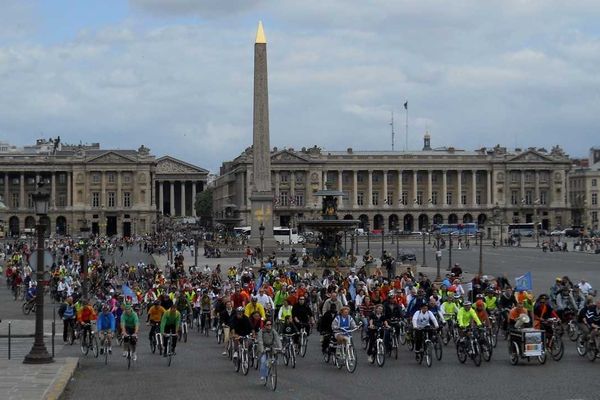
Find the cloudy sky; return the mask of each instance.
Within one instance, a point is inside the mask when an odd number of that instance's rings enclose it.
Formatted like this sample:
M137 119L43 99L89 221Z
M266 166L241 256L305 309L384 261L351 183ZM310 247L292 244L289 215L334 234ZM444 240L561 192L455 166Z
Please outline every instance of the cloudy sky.
M600 2L596 0L568 1L540 0L389 0L367 1L333 0L274 1L258 0L113 0L91 1L65 0L42 1L2 0L0 16L0 139L19 145L31 143L37 138L62 136L63 142L74 143L99 141L104 148L138 148L143 142L158 156L168 154L216 171L222 161L232 159L251 143L253 43L258 19L263 21L268 41L271 136L272 146L299 148L316 144L327 149L390 150L391 144L390 113L396 114L397 149L404 149L405 115L403 102L409 100L408 149L420 148L425 130L432 132L432 146L453 146L469 149L500 144L510 148L561 144L571 156L585 156L590 146L599 145L600 87Z

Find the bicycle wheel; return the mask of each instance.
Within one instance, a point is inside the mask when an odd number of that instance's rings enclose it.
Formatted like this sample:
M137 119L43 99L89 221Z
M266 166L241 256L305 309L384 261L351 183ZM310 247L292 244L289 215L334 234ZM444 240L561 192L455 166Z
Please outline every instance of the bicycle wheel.
M161 333L157 333L155 336L155 342L156 342L159 353L159 355L163 356L163 342L162 335L159 334Z
M431 367L432 363L433 353L433 345L431 341L427 341L425 342L424 351L424 356L427 367Z
M106 366L108 363L108 346L106 345L104 345L104 360Z
M22 305L22 311L24 315L29 315L29 314L31 311L31 307L30 307L28 302L27 302Z
M75 334L72 326L71 325L68 329L67 334L67 338L70 345L73 345L75 340Z
M369 336L364 333L362 329L361 330L361 342L363 349L363 350L367 350L367 349L369 345Z
M465 363L467 358L467 355L465 347L463 343L459 341L456 345L457 356L460 363Z
M131 367L131 352L129 348L129 347L128 345L127 355L128 371Z
M567 325L568 336L571 341L576 341L577 339L580 335L579 329L571 320Z
M329 363L331 359L331 354L329 350L330 349L326 349L322 354L323 355L323 359L325 363Z
M241 359L241 368L243 375L247 375L250 368L249 363L249 357L248 350L244 348L245 349L242 349L240 353Z
M594 362L596 358L596 347L593 342L592 339L589 339L586 345L586 355L589 361Z
M405 345L406 343L406 334L405 325L402 323L401 322L398 332L398 339L400 343L400 344Z
M398 341L397 336L393 335L392 338L392 345L391 343L392 349L392 354L395 360L396 359L397 361L398 357Z
M473 346L471 357L475 365L479 367L481 365L482 359L481 348L478 342L475 341L472 346Z
M268 379L270 388L273 391L275 391L277 387L277 365L275 361L274 361L271 366L269 373Z
M156 342L156 338L153 334L150 340L150 346L152 354L154 354L156 351L157 346Z
M306 354L308 338L306 333L303 333L300 338L300 356L304 358Z
M260 358L258 354L257 353L257 346L255 343L252 347L252 350L253 366L256 371L259 367L260 362Z
M587 348L585 340L581 335L577 340L576 343L576 348L578 355L583 357L584 356L586 355Z
M81 351L83 355L87 356L87 355L89 351L88 339L88 335L86 334L85 333L81 339L80 346Z
M183 327L183 341L187 343L188 335L188 329L187 324L184 324Z
M441 335L441 339L443 344L446 345L449 343L450 339L450 332L447 324L445 324L442 328Z
M290 361L292 368L295 368L296 366L296 356L295 345L293 345L290 352Z
M552 339L550 348L550 352L551 356L554 361L559 361L563 357L564 351L564 345L560 336L555 335Z
M218 327L217 330L217 343L220 344L223 342L223 335L224 335L223 331L221 327Z
M544 364L546 362L547 356L545 351L543 351L541 355L537 357L539 364Z
M433 341L433 346L436 359L436 360L441 361L443 353L443 349L442 342L441 338L438 336L436 340Z
M241 349L238 345L237 357L234 357L233 360L234 368L236 372L239 372L241 367Z
M415 346L414 339L412 336L412 334L409 338L407 334L407 336L406 341L407 347L409 351L413 351Z
M356 359L356 354L354 348L352 344L349 344L347 348L346 361L346 368L348 372L353 373L356 369L357 364Z
M491 344L487 339L485 342L480 345L481 350L481 354L484 361L488 362L491 360L493 348Z
M97 336L93 335L92 340L92 350L95 358L98 358L99 354L99 345Z
M284 352L283 353L284 363L287 367L289 365L290 357L290 350L289 345L286 345Z
M376 361L378 366L382 368L385 363L385 350L383 340L379 339L378 338L376 345Z

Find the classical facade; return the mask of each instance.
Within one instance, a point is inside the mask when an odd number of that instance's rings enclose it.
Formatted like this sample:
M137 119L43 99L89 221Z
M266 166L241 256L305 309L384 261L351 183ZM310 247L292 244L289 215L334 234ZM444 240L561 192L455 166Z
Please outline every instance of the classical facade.
M59 140L51 141L39 140L36 145L23 147L5 146L0 151L0 190L6 209L0 211L1 225L7 235L16 236L25 233L32 233L37 220L33 209L32 194L36 192L39 181L44 183L44 189L50 192L50 210L43 222L47 227L46 234L79 236L82 226L87 225L93 234L128 236L152 231L159 208L157 201L158 178L172 182L177 178L197 182L206 179L206 171L170 157L157 158L143 145L137 150L119 150L101 149L99 144L71 146L61 144ZM193 201L185 197L184 215L193 215L193 208L188 203ZM203 184L199 184L199 190L203 189ZM193 194L193 187L188 190ZM183 187L179 184L178 191Z
M599 231L599 223L598 218L600 211L599 199L600 187L600 148L591 148L589 157L586 161L587 165L574 168L569 176L569 199L572 206L572 217L574 225L581 226L595 231Z
M540 221L545 229L570 223L571 214L568 199L567 175L571 166L569 159L558 146L549 151L534 148L520 149L510 152L504 147L484 148L474 151L465 151L453 148L431 149L430 136L425 135L423 151L394 152L390 151L326 151L317 147L279 150L275 148L271 153L274 224L283 226L294 225L299 220L315 217L320 208L315 192L326 187L343 191L348 195L338 200L340 217L361 220L362 228L412 231L425 229L433 223L477 222L481 226L490 226L492 220L496 223L527 222ZM238 215L243 225L250 225L251 193L253 183L252 170L252 148L248 148L240 156L222 165L219 178L215 181L213 197L215 214L217 219L228 213Z
M157 193L158 199L156 204L158 212L164 215L180 217L196 217L196 210L194 206L197 193L202 192L206 185L208 175L208 171L204 169L174 158L169 156L165 156L158 159L155 178L155 193Z

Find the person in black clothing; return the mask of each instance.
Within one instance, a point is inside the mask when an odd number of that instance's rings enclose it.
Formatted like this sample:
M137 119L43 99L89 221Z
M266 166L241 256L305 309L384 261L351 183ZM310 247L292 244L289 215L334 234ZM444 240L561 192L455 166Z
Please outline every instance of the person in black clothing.
M310 327L313 322L314 324L313 314L310 308L306 303L306 300L304 296L300 296L296 304L292 308L292 314L293 320L299 330L303 327L306 329L307 335L310 335Z
M502 329L506 331L508 330L508 315L511 309L517 305L516 299L514 296L512 289L509 286L500 296L498 300L498 307L502 313L503 317L503 324Z
M377 305L374 312L370 315L369 320L369 328L368 332L369 338L369 344L368 348L367 353L369 357L369 362L373 362L373 358L376 353L376 342L378 331L381 327L383 329L385 347L388 348L389 338L389 329L384 329L389 327L388 320L385 315L383 311L383 305Z
M237 351L239 344L239 338L241 337L250 335L252 331L252 327L249 319L244 313L244 307L238 307L234 315L231 319L229 327L230 327L230 334L235 341L235 349L234 358L237 357Z
M331 303L330 308L321 318L319 325L319 331L322 336L322 352L326 353L331 338L333 333L332 330L332 324L337 314L337 307L336 303Z

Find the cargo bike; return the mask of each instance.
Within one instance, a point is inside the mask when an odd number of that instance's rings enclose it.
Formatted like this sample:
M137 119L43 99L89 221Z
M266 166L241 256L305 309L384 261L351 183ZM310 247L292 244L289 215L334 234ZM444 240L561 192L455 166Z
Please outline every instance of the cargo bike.
M513 365L517 365L520 359L529 361L533 358L537 359L539 364L544 364L546 361L545 334L544 330L539 330L531 328L523 328L521 329L514 329L510 331L508 343L509 343L509 349L510 363Z

